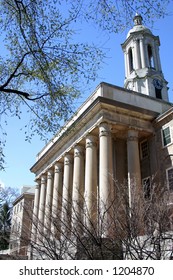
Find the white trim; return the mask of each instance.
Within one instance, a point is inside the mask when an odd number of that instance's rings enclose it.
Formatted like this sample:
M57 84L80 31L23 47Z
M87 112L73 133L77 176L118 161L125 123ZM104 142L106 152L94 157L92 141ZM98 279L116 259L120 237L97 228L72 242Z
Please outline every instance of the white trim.
M161 132L162 143L162 147L166 147L171 144L172 144L172 140L171 131L171 126L169 125L162 127ZM164 142L163 131L168 128L169 128L170 138L170 143L169 143L165 145Z
M168 175L168 171L172 169L173 171L173 167L170 167L166 169L166 176L167 186L170 191L173 192L173 187L172 190L170 190L169 181Z

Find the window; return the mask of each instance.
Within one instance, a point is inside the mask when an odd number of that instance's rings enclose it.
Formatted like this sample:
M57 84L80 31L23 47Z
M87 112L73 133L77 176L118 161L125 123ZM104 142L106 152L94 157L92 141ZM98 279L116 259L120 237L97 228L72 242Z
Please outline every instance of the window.
M150 177L149 177L142 179L142 183L144 192L144 195L145 199L150 199L151 197L151 182Z
M132 48L130 48L128 52L129 60L129 69L131 73L134 69L133 61L133 57Z
M149 155L148 146L148 142L149 141L146 140L142 141L140 145L141 159L144 159L148 157Z
M173 168L172 167L166 170L167 174L167 176L168 186L170 191L173 192Z
M22 211L23 207L23 203L21 201L20 203L20 211Z
M155 88L155 92L156 98L161 99L162 99L161 89Z
M154 61L153 57L152 48L149 44L148 46L147 50L148 48L148 52L149 66L150 68L154 68Z
M162 129L162 134L163 146L166 146L171 143L171 140L170 127L167 127Z

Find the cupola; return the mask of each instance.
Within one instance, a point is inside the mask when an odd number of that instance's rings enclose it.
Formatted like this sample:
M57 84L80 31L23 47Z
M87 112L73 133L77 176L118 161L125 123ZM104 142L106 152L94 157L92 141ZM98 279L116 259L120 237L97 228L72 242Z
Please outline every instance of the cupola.
M128 32L127 37L125 41L122 45L123 50L125 59L125 78L124 87L128 89L142 93L152 97L157 98L168 101L167 82L164 78L161 67L160 56L159 52L160 42L159 37L152 34L151 30L142 24L142 15L136 14L133 20L134 24L133 28Z

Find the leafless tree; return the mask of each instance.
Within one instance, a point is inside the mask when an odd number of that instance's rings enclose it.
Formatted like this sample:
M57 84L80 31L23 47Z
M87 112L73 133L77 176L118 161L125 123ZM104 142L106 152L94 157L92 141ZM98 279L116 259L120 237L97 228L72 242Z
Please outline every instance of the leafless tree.
M121 186L117 184L116 189L117 200L114 204L114 209L112 219L115 223L116 231L116 237L122 241L123 251L123 255L125 259L170 259L173 253L173 235L171 217L173 213L173 209L171 203L171 195L166 186L162 186L158 183L153 182L149 190L146 191L145 186L140 187L133 183L125 187L125 185ZM129 187L131 194L131 201L129 204L129 191Z
M42 223L35 217L33 217L33 225L37 232L37 237L31 235L28 241L32 254L32 258L45 259L130 259L135 260L148 259L152 260L159 259L171 259L173 254L173 233L171 219L173 213L173 209L170 202L170 194L167 188L163 187L153 182L150 192L146 195L141 186L137 186L135 183L127 184L126 183L120 184L114 182L115 188L114 196L103 208L103 203L98 204L99 198L94 198L93 209L97 209L95 214L86 207L86 199L81 195L80 203L74 202L68 204L68 208L66 207L67 203L62 200L62 205L58 212L53 213L52 208L44 214L44 223ZM26 234L23 239L26 241ZM24 231L28 232L28 227ZM130 190L131 196L128 195Z
M0 184L0 206L6 202L10 205L10 207L12 206L12 202L17 198L18 195L19 197L19 190L17 188L7 187L2 187Z

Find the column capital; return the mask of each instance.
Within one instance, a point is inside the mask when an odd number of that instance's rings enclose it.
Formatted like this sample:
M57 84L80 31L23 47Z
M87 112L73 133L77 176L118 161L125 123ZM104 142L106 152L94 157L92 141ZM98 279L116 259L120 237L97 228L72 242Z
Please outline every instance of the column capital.
M35 190L39 190L40 189L40 185L38 184L35 186Z
M127 140L128 141L138 141L138 132L139 131L135 130L130 129L129 131L128 129Z
M92 147L96 147L97 145L97 137L93 135L88 134L86 137L86 148Z
M76 145L74 148L74 157L83 157L84 155L84 147L80 145Z
M65 153L64 160L64 165L68 165L72 164L73 160L73 156L72 155L67 153L66 155Z
M47 176L44 174L42 175L41 176L41 184L47 183L46 182Z
M143 41L144 37L141 33L138 37L139 40L142 41Z
M99 135L100 137L105 136L110 136L111 134L111 128L112 128L110 124L106 122L104 122L100 124L99 127Z
M37 178L33 181L35 181L37 185L35 186L39 186L41 181L41 178Z
M139 39L138 35L137 37L136 35L133 39L133 42L137 44L137 43Z
M53 170L51 169L50 168L47 172L47 179L51 179L53 175Z
M61 173L63 168L63 163L59 162L56 162L54 166L54 172L57 173Z

